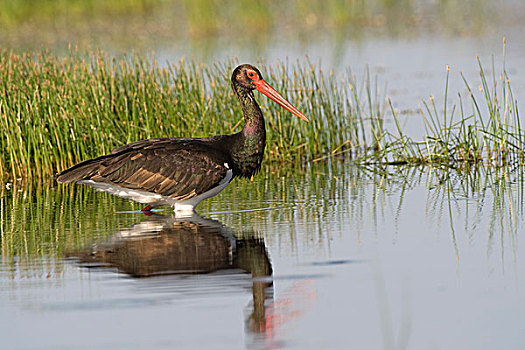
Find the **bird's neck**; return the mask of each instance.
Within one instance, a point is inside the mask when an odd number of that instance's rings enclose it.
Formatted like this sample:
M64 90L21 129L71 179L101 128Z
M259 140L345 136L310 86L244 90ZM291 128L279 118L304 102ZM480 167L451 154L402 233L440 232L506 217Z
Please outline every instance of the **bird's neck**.
M263 117L262 112L259 106L256 101L252 91L248 91L240 87L235 86L234 89L241 105L244 117L244 126L242 132L245 136L250 137L265 135L265 126Z
M266 137L265 124L261 110L254 97L253 92L244 89L233 84L233 88L241 104L244 117L244 126L241 132L237 134L238 138L238 142L232 151L232 155L240 171L240 176L249 177L255 174L260 168L264 152Z

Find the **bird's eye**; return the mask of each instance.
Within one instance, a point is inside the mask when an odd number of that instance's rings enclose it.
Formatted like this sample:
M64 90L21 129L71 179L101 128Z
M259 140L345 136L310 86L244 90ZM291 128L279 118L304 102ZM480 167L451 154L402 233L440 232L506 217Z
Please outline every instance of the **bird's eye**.
M256 79L257 76L255 72L251 71L248 71L247 74L249 78L253 80Z

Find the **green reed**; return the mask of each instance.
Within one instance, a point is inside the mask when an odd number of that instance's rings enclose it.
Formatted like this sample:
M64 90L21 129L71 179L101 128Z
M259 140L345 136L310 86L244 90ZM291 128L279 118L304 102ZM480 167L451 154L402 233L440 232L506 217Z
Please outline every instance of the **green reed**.
M230 75L237 62L233 61L208 65L189 61L160 65L153 58L136 55L120 59L98 52L85 56L72 49L63 57L47 53L16 53L0 50L0 178L5 179L38 179L47 178L79 161L108 153L115 147L144 138L174 136L203 137L240 131L243 120L241 109L230 88ZM441 106L432 98L421 107L421 114L425 123L426 133L422 140L406 136L392 103L386 103L383 90L367 71L359 81L350 70L338 77L332 72L325 72L310 62L260 64L264 78L312 120L307 124L261 95L256 95L269 126L266 161L277 166L323 160L330 157L343 157L364 164L430 164L456 167L465 164L505 165L523 163L525 135L521 129L517 106L504 65L498 77L492 61L492 76L488 77L480 60L480 84L476 91L464 80L470 96L459 96L457 105L449 106L449 70L447 66L444 101ZM387 107L391 112L395 128L386 128L384 122Z
M150 137L182 136L202 137L239 131L242 126L242 111L230 88L230 75L236 61L211 66L182 61L176 64L160 66L152 59L136 56L117 60L101 53L95 53L86 58L71 50L64 58L47 53L27 53L20 55L2 50L0 54L0 86L2 93L0 100L0 174L3 178L46 178L82 160L104 154L123 144ZM370 84L366 82L367 99L357 94L353 78L343 82L332 73L326 74L312 64L291 64L286 62L264 67L263 74L270 83L313 121L306 124L263 96L257 96L270 127L268 134L267 161L294 162L321 157L345 145L362 146L366 144L364 115L371 111L379 115L379 102L373 99Z
M374 162L394 164L406 164L421 163L456 167L468 164L480 164L492 166L501 166L523 164L525 160L525 133L521 128L517 101L513 94L509 77L505 69L504 54L501 72L498 76L493 59L491 63L492 75L488 76L480 59L478 58L480 81L476 92L461 74L461 76L468 92L468 98L458 93L458 103L450 106L448 100L449 67L447 65L444 100L441 110L432 96L428 102L424 101L420 113L425 123L426 134L423 140L408 138L401 128L399 118L395 110L391 108L396 128L395 132L387 132L383 142L383 151L375 154L366 154L362 157Z

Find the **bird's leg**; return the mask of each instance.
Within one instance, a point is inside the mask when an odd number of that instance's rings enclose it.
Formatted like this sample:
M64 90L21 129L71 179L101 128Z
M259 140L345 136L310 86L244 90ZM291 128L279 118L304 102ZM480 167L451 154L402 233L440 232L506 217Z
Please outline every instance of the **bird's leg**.
M153 207L150 205L148 205L141 210L143 212L150 212Z

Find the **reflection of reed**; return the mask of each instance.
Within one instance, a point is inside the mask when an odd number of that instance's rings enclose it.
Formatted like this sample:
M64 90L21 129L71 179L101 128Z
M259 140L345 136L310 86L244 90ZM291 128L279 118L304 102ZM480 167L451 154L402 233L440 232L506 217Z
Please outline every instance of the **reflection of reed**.
M68 256L77 258L82 266L91 267L116 267L118 271L134 277L145 277L170 274L199 274L228 269L243 271L250 273L257 279L253 281L253 309L248 318L249 330L253 332L264 332L266 321L265 305L267 300L272 298L271 281L272 270L263 239L252 237L237 238L231 229L217 221L203 218L195 214L191 217L179 218L172 216L154 215L128 229L119 231L106 241L96 244L88 250L67 254Z

